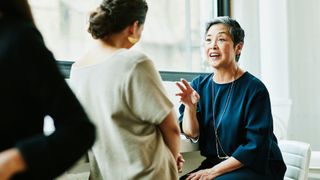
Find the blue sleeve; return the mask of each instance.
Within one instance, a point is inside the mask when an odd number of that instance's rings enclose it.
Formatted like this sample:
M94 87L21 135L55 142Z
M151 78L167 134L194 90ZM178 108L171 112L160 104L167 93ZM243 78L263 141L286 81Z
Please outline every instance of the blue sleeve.
M272 118L270 101L269 96L267 89L257 91L254 95L249 98L247 105L245 108L244 130L245 134L245 140L235 151L232 155L234 158L238 160L245 165L262 172L266 169L268 161L267 160L270 149L269 137L272 130Z

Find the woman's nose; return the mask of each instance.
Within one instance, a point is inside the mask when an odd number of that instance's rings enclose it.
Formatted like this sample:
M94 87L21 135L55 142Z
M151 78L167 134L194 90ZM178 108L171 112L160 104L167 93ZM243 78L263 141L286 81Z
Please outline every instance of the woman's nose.
M210 45L212 49L217 49L217 42L216 41L212 41L212 43Z

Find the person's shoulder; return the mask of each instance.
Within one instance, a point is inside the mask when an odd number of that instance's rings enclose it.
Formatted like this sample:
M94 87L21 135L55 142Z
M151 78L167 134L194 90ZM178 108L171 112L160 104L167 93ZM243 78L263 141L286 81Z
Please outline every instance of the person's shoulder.
M192 81L193 84L197 84L199 85L203 84L207 84L210 80L212 77L212 73L201 73L201 74L196 76Z
M0 38L1 52L6 52L10 51L12 52L23 49L32 49L36 46L43 46L44 43L42 37L40 33L37 29L32 22L25 20L14 18L9 17L7 18L3 18L0 23Z
M130 59L132 63L139 63L145 61L149 61L150 59L148 56L143 53L137 50L129 49L123 49L119 54L119 56L123 57L127 59Z
M1 20L1 24L4 30L13 34L25 33L27 31L37 31L36 28L32 22L25 20L17 18L12 17L8 17Z
M264 83L258 78L249 72L245 72L242 77L239 78L242 79L242 84L249 87L249 89L255 90L258 91L267 91L267 89Z
M121 62L122 66L126 68L128 72L129 71L134 71L132 70L142 67L140 68L147 69L151 69L155 68L153 63L150 58L149 58L143 53L139 51L130 49L122 49L113 57L116 58L116 61Z
M155 67L153 63L145 54L141 52L136 50L126 49L122 48L124 49L120 49L116 54L112 56L113 61L116 62L117 62L119 68L130 74L131 73L137 73L137 71L139 71L143 69L145 71L152 71L156 68ZM143 72L138 72L141 73Z
M20 43L25 41L26 43L30 40L40 39L42 42L42 37L40 33L32 22L26 20L10 17L6 18L4 18L1 22L1 38L8 39L5 41L14 42L19 41Z

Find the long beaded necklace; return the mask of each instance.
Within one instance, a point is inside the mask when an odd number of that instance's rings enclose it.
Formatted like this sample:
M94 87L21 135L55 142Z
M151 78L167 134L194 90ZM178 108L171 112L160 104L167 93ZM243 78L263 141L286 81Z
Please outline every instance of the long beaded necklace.
M218 129L222 119L226 111L228 105L230 101L231 95L233 91L235 81L237 73L239 68L237 66L236 72L235 72L233 80L229 89L228 90L228 94L224 108L219 120L216 125L215 113L214 109L215 105L215 99L214 101L215 95L214 84L214 80L213 83L212 91L213 95L213 124L215 136L215 145L217 153L218 158L222 160L228 159L230 156L226 154L221 144L220 139L218 135ZM222 150L223 156L220 156L219 148L220 149Z

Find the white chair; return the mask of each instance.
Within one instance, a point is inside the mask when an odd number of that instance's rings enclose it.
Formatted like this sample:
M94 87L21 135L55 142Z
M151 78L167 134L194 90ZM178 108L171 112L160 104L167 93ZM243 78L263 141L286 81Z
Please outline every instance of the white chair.
M308 176L310 180L313 179L311 180L316 180L316 179L320 180L320 151L312 151L311 154L311 156L309 168L309 174Z
M304 143L304 142L284 140L280 140L279 142L279 146L283 156L287 169L284 180L307 180L308 176L309 167L311 152L310 144Z

